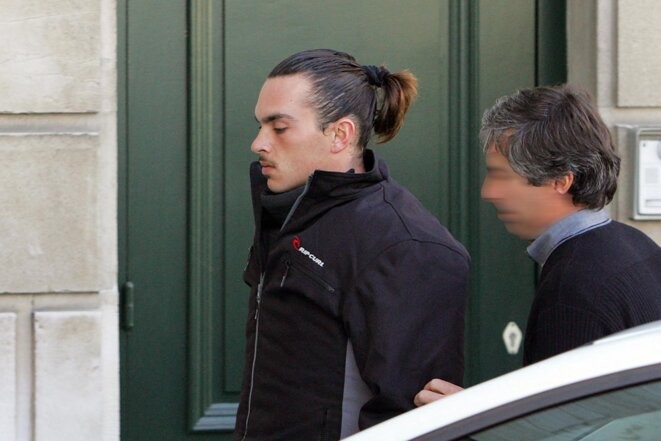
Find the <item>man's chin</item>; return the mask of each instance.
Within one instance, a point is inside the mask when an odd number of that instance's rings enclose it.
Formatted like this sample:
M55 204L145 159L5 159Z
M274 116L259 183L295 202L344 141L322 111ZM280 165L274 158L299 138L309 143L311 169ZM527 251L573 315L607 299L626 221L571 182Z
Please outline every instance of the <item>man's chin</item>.
M514 222L503 222L506 230L511 234L523 240L533 240L535 236L520 225Z
M283 186L284 185L279 185L271 179L270 180L267 176L267 188L273 193L284 193L290 190L291 189Z
M267 186L268 190L272 193L279 193L284 192L276 186L269 183L269 181L267 181Z

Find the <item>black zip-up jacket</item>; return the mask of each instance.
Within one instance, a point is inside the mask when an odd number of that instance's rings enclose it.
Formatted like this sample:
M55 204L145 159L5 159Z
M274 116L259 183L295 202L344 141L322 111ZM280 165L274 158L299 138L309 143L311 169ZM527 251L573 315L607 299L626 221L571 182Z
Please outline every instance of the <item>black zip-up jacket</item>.
M267 186L257 163L252 165L251 174L256 233L244 278L251 287L247 328L245 373L234 438L241 440L333 440L378 423L412 408L414 395L432 378L442 378L461 385L463 378L463 334L469 259L466 249L408 191L389 177L386 165L368 150L364 157L367 173L314 172L280 229L269 235L267 252L262 231L263 208L259 199Z

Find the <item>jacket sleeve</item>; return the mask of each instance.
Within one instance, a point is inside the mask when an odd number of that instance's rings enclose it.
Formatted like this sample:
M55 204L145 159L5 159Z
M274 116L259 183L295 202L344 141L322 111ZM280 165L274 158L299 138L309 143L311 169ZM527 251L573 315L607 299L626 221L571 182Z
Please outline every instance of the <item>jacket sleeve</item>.
M362 377L374 396L360 409L359 425L361 430L414 408L413 397L431 378L441 378L459 385L463 383L464 320L469 263L468 255L437 243L408 240L395 245L384 251L361 271L352 292L346 296L343 309L345 325L353 345L357 364Z

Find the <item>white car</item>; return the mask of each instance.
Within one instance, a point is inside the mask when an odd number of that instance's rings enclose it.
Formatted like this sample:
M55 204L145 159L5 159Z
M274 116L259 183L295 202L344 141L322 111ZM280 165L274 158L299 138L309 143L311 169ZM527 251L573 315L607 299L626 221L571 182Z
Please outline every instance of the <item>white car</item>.
M346 441L433 440L526 441L538 440L555 441L605 441L624 440L661 441L661 320L612 335L584 346L490 380L435 402L410 411L347 438Z

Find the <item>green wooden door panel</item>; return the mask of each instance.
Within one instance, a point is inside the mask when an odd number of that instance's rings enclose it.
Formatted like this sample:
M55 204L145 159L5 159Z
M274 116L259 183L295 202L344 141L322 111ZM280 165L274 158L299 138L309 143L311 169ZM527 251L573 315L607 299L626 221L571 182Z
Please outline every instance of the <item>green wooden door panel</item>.
M146 0L138 2L119 1L118 8L120 26L119 47L121 58L119 86L120 110L120 163L124 166L120 174L120 242L123 246L120 265L120 282L130 280L134 285L134 328L121 331L121 439L131 441L179 441L184 439L189 424L186 409L189 396L188 373L188 247L189 243L188 220L189 187L188 162L188 77L187 2L181 1ZM200 440L219 438L208 434L195 437Z
M537 0L537 85L549 85L567 82L567 59L566 36L566 0Z
M476 113L472 129L476 138L482 112L493 104L498 97L515 92L519 88L566 81L566 57L564 20L565 2L556 0L481 0L472 2L471 19L475 27L472 33L477 52L472 60L473 66ZM473 259L469 312L466 383L474 384L515 369L521 366L522 352L512 355L506 352L502 333L508 323L513 320L524 333L530 304L534 293L536 267L524 252L528 243L509 234L497 218L493 205L482 202L472 203L468 241ZM479 167L472 171L472 192L478 194L484 174L483 156L479 154ZM471 157L471 164L478 161L476 157Z
M502 335L508 322L513 321L524 331L529 307L534 290L534 265L525 253L525 243L506 232L491 204L480 201L476 206L471 244L473 263L472 295L470 301L469 342L480 342L467 348L467 377L469 384L480 382L521 366L521 351L514 355L507 354ZM477 132L482 112L493 104L498 97L512 93L518 88L534 86L535 79L535 3L527 0L483 0L478 2L476 11L478 55L476 65L478 71L476 104L479 110L475 127L475 149L481 149L477 137ZM477 198L484 173L483 157L480 152L474 191Z

